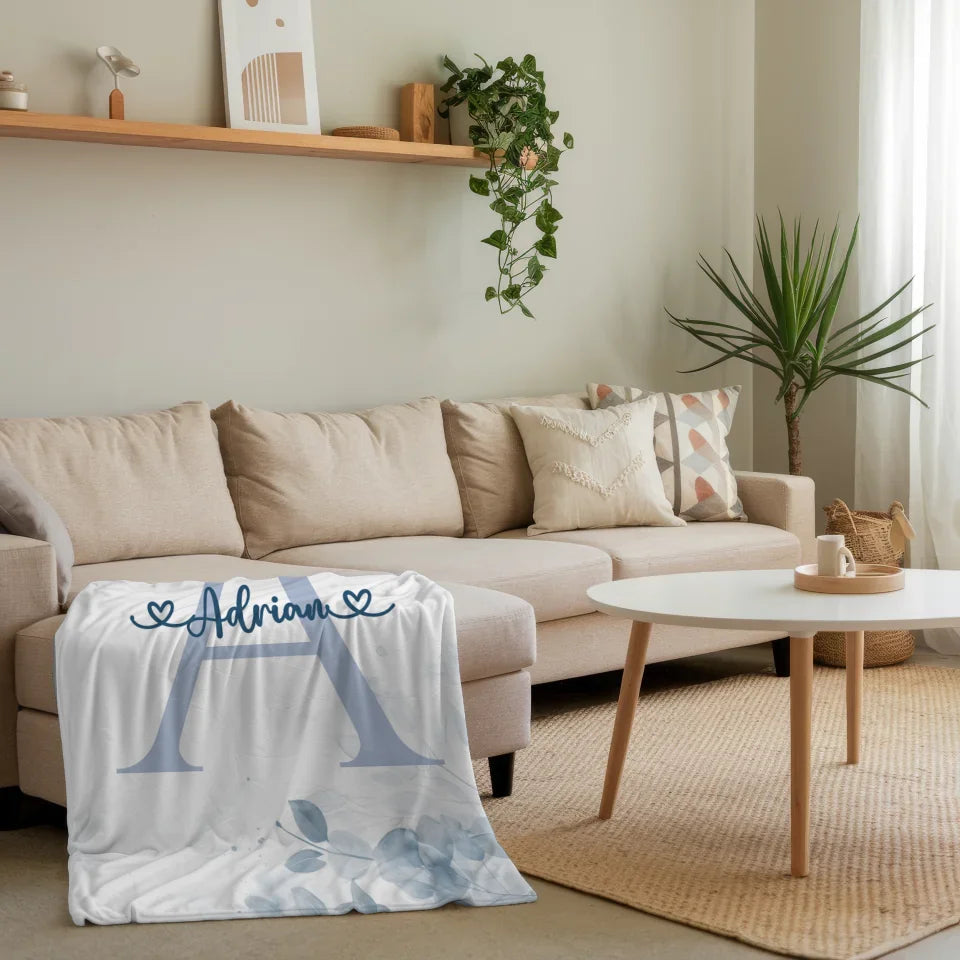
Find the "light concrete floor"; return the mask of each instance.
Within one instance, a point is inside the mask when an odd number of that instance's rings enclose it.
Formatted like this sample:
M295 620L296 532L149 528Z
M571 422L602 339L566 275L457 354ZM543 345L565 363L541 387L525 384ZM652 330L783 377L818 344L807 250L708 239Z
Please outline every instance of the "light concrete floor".
M74 928L66 912L66 831L56 826L41 826L0 834L0 959L5 960L111 960L115 958L187 958L281 960L335 957L339 960L474 960L619 960L626 957L664 960L757 960L777 955L538 880L531 880L541 899L533 905L480 909L449 907L434 911L385 915L101 927ZM643 690L697 683L733 674L771 670L769 648L765 645L648 667ZM611 674L536 688L534 713L542 715L616 697L619 675ZM891 960L955 960L960 954L960 927L954 927L888 955ZM929 650L918 650L913 662L959 667L960 658L944 658Z

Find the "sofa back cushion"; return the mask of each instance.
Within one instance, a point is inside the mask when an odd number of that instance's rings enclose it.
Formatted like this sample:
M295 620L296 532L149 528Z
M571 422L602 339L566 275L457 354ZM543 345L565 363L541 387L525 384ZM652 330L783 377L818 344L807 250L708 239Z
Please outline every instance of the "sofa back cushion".
M247 554L257 559L277 550L304 545L391 536L430 535L461 536L463 521L456 481L446 451L439 402L433 397L354 413L275 413L228 402L214 411L229 486L244 535Z
M589 406L584 395L568 393L536 398L509 398L485 402L457 402L446 399L442 405L448 452L457 478L463 508L464 536L485 538L505 530L528 526L533 520L534 496L533 480L521 437L510 411L511 405L518 404L585 409Z
M186 403L167 410L125 416L9 419L0 420L0 455L7 457L59 515L69 532L78 565L142 557L206 553L238 555L242 552L242 536L228 491L208 406L202 403Z

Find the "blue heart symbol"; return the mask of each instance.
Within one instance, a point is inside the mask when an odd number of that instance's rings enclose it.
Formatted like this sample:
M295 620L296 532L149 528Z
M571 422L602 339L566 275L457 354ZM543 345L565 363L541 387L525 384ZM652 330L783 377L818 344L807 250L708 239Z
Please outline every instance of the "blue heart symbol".
M366 612L372 601L372 592L368 589L362 589L357 592L346 590L343 593L343 599L348 608L355 614L362 615Z
M147 603L147 613L155 622L157 626L164 625L172 618L175 609L173 600L168 600L159 604L153 601Z

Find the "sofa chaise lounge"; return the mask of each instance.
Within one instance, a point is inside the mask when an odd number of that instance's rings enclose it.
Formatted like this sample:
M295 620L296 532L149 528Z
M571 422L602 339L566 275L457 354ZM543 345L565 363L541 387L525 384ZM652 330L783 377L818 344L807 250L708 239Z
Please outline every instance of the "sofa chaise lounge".
M750 522L691 523L679 528L633 527L526 536L533 505L532 482L506 400L464 404L427 399L351 414L276 414L227 403L212 412L201 402L127 417L0 420L0 455L9 458L64 520L76 554L70 591L58 598L56 558L50 542L0 533L0 783L10 808L21 792L63 805L66 801L53 669L54 635L73 596L93 580L122 579L149 582L263 577L294 573L416 570L446 585L455 600L461 674L471 754L490 761L495 794L510 793L514 753L530 741L530 685L622 668L630 624L594 612L586 588L611 579L685 570L788 568L809 557L814 544L813 482L806 478L738 472L739 494ZM649 662L780 639L772 634L657 627L650 642ZM539 397L537 403L583 406L582 395Z

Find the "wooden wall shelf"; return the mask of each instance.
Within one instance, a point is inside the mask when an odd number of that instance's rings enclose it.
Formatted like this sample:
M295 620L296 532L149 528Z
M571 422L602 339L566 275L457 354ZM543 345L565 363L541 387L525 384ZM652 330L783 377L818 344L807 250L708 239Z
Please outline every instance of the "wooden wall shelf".
M99 143L181 149L303 156L327 158L477 167L487 167L487 159L476 153L473 147L399 141L385 141L306 134L298 134L110 119L0 110L0 137Z

